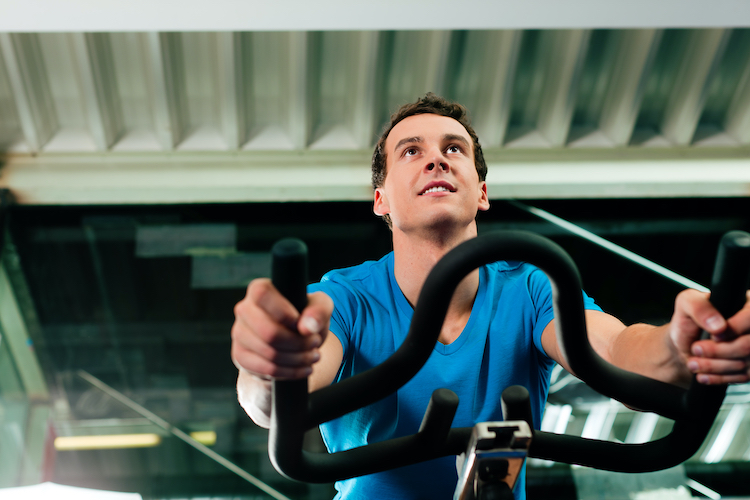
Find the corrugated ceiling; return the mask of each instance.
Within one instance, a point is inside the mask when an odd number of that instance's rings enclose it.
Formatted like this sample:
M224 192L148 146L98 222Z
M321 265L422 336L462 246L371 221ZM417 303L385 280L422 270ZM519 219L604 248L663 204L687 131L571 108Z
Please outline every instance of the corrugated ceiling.
M611 29L383 31L0 33L0 147L5 153L5 182L24 203L75 203L266 200L271 199L367 199L368 157L381 127L395 107L430 91L463 102L470 110L491 167L490 192L494 197L689 196L734 196L750 194L750 169L744 164L750 139L750 32L746 28L655 29ZM134 192L159 181L149 177L159 174L179 193L143 196ZM252 189L253 179L265 176L277 178L284 167L291 168L281 190L278 180L268 181L267 191ZM563 165L559 180L538 184L549 164ZM215 191L207 195L200 175L212 177ZM492 175L494 164L502 171L506 184ZM243 194L230 192L238 184L248 189ZM707 176L706 163L719 163ZM645 160L659 163L639 170ZM122 187L122 178L129 178L129 191ZM252 166L252 179L242 179Z

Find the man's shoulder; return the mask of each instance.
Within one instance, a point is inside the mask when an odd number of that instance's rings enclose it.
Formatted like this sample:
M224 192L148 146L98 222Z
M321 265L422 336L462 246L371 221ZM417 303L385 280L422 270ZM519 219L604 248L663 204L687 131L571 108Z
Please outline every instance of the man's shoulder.
M379 304L386 308L391 307L393 299L393 287L391 283L391 274L392 265L389 265L389 255L375 261L367 261L357 265L330 271L321 278L320 282L312 284L307 288L309 292L324 292L333 299L337 310L341 311L348 310L369 310Z
M322 285L333 283L369 288L375 286L381 286L387 282L392 266L393 257L392 252L377 260L366 261L360 264L348 267L332 270L323 275L320 281Z
M490 263L486 266L491 275L505 278L514 276L531 274L539 269L532 264L522 261L518 261L504 260Z
M486 270L485 281L490 290L494 293L503 293L508 291L510 287L521 290L542 290L548 282L548 279L542 270L530 263L521 261L499 261L487 265Z

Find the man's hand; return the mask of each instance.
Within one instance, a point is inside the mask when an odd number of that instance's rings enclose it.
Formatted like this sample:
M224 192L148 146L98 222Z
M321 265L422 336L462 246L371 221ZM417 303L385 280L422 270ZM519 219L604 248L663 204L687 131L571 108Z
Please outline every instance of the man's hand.
M685 290L677 296L674 314L670 323L670 336L681 358L691 372L696 374L697 381L704 384L744 383L750 381L750 291L746 292L748 300L740 311L729 319L724 319L708 300L709 295L695 290ZM712 335L710 339L700 340L701 333L704 329Z
M231 352L232 360L239 370L264 380L277 379L297 379L309 376L312 372L312 365L320 359L319 348L322 344L328 331L330 319L333 309L333 303L327 295L318 293L308 295L308 305L300 314L276 289L268 279L256 279L248 287L246 297L234 307L235 320L232 330L232 345Z

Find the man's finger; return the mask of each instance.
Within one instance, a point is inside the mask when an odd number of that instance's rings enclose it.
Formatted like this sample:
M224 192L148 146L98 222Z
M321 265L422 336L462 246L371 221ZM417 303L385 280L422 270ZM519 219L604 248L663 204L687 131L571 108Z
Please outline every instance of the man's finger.
M750 377L748 374L728 375L718 375L698 374L695 379L700 383L706 385L736 384L742 384L750 381Z
M748 369L747 359L714 359L694 357L689 359L687 365L690 371L697 374L710 374L727 375L732 374L747 373Z
M740 336L750 334L750 300L748 300L742 309L730 318L728 320L728 327L727 331L731 332L731 336L725 339L717 339L720 340L730 340ZM750 298L750 291L748 291L748 295Z
M701 331L705 330L713 334L717 334L723 331L726 325L723 318L708 300L709 294L692 289L688 289L679 293L676 299L674 313L670 322L670 336L675 346L683 352L689 351L691 344L700 338Z
M299 313L289 301L277 290L269 279L261 278L252 281L248 287L247 294L247 298L267 314L271 319L292 329L296 329L296 324L299 318Z
M296 331L276 322L273 318L269 317L265 311L257 307L248 307L243 315L237 319L238 334L233 336L239 342L245 344L257 339L275 349L286 351L303 351L316 347L315 340L309 336L302 336Z
M704 340L695 342L691 347L691 351L694 356L702 358L744 359L750 357L750 335L742 335L730 341L717 342L712 340Z
M286 379L295 379L304 378L312 374L312 366L308 363L287 365L275 363L251 351L233 352L233 360L236 366L245 371L261 378Z
M303 312L298 323L297 328L300 333L304 335L317 335L321 344L329 327L330 320L333 310L333 301L329 296L321 292L317 292L308 295L308 305Z

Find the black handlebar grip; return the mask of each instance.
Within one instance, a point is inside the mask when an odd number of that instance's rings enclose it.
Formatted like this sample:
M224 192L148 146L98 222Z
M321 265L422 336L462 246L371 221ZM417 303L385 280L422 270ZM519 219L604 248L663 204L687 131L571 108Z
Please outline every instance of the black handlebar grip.
M744 307L750 274L750 234L742 231L732 231L725 234L720 241L712 278L710 301L724 318L730 318ZM708 386L698 383L694 378L685 399L685 406L696 420L701 419L708 425L715 417L726 394L726 386ZM704 330L700 338L705 339L710 338L710 334Z
M720 243L712 280L710 301L725 318L729 318L738 312L744 306L750 277L750 234L743 231L730 231L723 236Z
M530 403L530 396L528 391L524 386L514 385L506 388L501 395L501 402L504 420L521 420L526 421L529 425L530 429L534 430L534 424L532 411Z
M438 447L442 446L450 431L453 420L459 404L459 399L455 392L445 388L435 389L432 395L420 427L419 432L425 442L425 446L433 446Z
M301 312L307 304L307 295L306 290L308 273L307 254L307 247L303 241L293 238L287 238L279 241L272 247L272 282L282 295L288 299L297 310Z
M307 420L308 382L306 378L293 380L274 380L272 386L272 399L271 426L269 436L269 455L274 466L280 471L288 467L300 467L296 462L299 456L282 454L281 450L302 449ZM306 244L299 239L288 238L278 241L272 248L272 283L283 296L300 312L307 306L307 295L306 291L308 270ZM278 432L282 430L294 429L294 432Z

